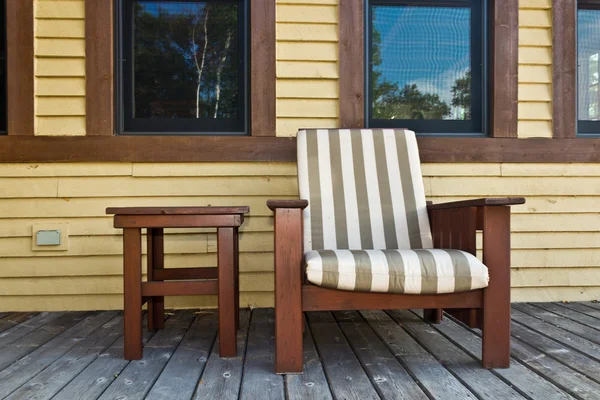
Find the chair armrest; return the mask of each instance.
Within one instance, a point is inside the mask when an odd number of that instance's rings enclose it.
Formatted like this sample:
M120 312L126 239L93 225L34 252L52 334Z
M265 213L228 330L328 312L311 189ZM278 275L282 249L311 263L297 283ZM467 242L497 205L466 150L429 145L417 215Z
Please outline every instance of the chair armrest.
M507 206L525 204L525 198L521 197L505 197L503 198L483 198L468 200L451 202L435 204L431 204L427 206L427 210L433 210L454 208L471 207L498 206Z
M267 205L273 212L277 209L281 208L298 209L296 208L303 209L308 206L308 200L298 200L267 200Z

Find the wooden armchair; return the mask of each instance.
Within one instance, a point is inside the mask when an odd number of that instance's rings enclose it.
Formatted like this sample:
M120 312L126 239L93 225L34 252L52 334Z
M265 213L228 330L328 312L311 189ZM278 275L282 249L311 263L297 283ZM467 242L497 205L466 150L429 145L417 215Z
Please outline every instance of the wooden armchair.
M423 308L426 320L439 323L444 309L468 325L483 329L483 368L507 368L510 360L510 210L509 206L526 202L523 198L480 199L433 205L426 203L415 132L403 130L307 130L298 132L298 176L301 200L271 200L266 203L275 214L275 325L277 373L298 373L303 371L303 311L318 311ZM476 259L476 233L483 230L483 263Z

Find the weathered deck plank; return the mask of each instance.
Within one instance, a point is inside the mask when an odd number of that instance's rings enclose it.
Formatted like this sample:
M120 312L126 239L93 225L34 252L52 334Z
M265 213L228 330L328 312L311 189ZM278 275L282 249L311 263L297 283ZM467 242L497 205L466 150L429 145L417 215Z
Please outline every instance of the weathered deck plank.
M143 331L146 343L144 360L131 362L123 360L122 314L118 312L70 313L22 313L0 316L0 325L5 327L0 336L6 345L0 347L0 356L13 360L0 371L0 399L13 400L130 399L206 399L303 399L328 400L345 398L402 399L454 399L458 398L551 400L558 399L600 399L600 306L594 303L515 304L512 315L512 359L510 369L485 370L480 367L481 349L481 330L468 328L448 316L438 325L431 325L420 319L421 310L408 311L328 312L308 313L304 343L305 374L278 376L273 373L274 347L273 310L241 311L241 327L237 332L238 357L226 359L218 357L217 312L187 310L168 313L167 329L156 332Z
M287 398L290 400L332 400L333 398L318 354L314 343L310 327L305 317L305 331L303 339L304 359L304 370L303 374L290 374L285 377Z
M403 326L417 342L430 352L433 356L467 387L481 399L524 399L524 397L491 372L481 367L480 361L465 353L419 318L409 311L401 310L390 313L397 322L401 321Z
M312 312L307 314L317 349L322 359L325 373L328 378L334 398L339 399L354 399L358 400L379 399L379 396L339 327L331 314L327 312Z
M361 311L369 324L387 345L397 358L401 359L404 364L431 397L438 399L450 398L463 399L476 399L476 396L472 393L442 365L424 349L405 331L383 311Z
M358 312L347 311L333 313L336 319L348 341L381 397L386 398L411 399L427 399L426 395L405 369L373 331L365 322Z
M562 400L573 399L573 397L560 389L551 382L544 379L540 376L517 361L513 359L509 369L497 369L492 371L522 393L534 400L546 400L553 399ZM441 333L458 346L478 360L481 360L482 343L481 338L448 318L444 318L441 324L431 325L433 328ZM417 315L422 316L421 310L413 310Z
M164 330L158 331L148 342L144 347L143 359L130 362L127 366L99 398L103 400L109 400L121 398L130 400L137 399L144 399L157 379L194 319L194 314L192 310L186 310L177 312L166 321Z

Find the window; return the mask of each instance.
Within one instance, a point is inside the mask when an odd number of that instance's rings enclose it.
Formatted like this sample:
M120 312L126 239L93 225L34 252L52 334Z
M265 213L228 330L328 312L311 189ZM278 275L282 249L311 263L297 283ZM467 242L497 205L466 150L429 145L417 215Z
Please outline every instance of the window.
M481 134L487 132L486 69L486 33L485 28L486 0L372 0L367 2L366 53L368 65L366 69L366 113L369 127L405 127L422 134Z
M5 134L7 130L7 77L6 70L7 72L6 55L7 55L6 48L6 5L5 1L0 1L0 134Z
M247 66L248 62L247 29L247 5L245 0L180 1L162 0L122 0L119 9L121 23L118 28L120 61L117 72L119 79L119 122L122 133L201 134L243 134L247 132Z
M600 30L600 1L580 1L578 3L577 20L577 42L578 86L577 90L578 106L578 132L582 134L600 134L600 101L599 78Z

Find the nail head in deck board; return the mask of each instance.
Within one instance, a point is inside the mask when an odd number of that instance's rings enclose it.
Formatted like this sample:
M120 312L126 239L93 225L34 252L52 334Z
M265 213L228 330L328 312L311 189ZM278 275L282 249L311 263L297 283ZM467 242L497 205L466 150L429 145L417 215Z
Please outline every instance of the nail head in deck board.
M382 311L362 311L361 313L371 327L394 354L396 358L401 359L403 363L412 374L433 397L440 398L475 399L476 397L469 391L433 357L424 349L394 321Z
M101 326L114 316L114 312L94 312L56 337L10 366L0 372L0 393L11 393L65 354Z
M333 398L318 354L316 350L309 324L304 317L305 329L303 340L303 354L304 370L303 374L290 374L285 376L287 398L290 400L333 400Z
M572 320L566 319L566 318L554 313L534 306L529 304L516 304L512 306L517 310L518 310L550 323L596 343L600 344L600 335L597 330Z
M333 313L338 324L379 394L384 398L413 399L427 399L428 397L379 338L356 311L341 311Z
M512 336L520 340L537 349L552 358L565 364L598 383L600 376L600 363L575 350L567 348L566 346L559 342L546 337L519 324L513 324L512 329Z
M43 328L45 324L60 317L63 313L48 313L44 312L36 315L29 319L13 326L0 334L0 347L5 346L35 331Z
M465 353L433 328L407 310L392 311L392 316L397 322L401 321L404 329L413 334L417 341L437 359L474 393L480 398L497 399L524 399L524 397L491 372L481 367L480 361Z
M252 314L251 324L248 335L248 340L244 365L244 373L241 388L240 399L254 400L259 399L285 399L284 389L283 376L274 374L275 367L274 350L275 346L273 333L274 319L274 310L270 309L255 309Z
M85 312L79 312L75 313L59 313L57 318L52 318L49 322L38 329L22 337L16 341L12 342L10 346L3 347L0 351L0 370L4 369L17 360L18 360L30 353L35 351L48 342L55 339L56 335L60 334L73 326L82 320L87 313Z
M496 374L507 380L512 386L517 388L528 396L535 400L540 400L557 399L566 400L573 399L572 396L564 392L552 383L542 378L542 377L515 360L511 358L511 364L509 369L497 369L492 371ZM480 360L481 356L482 345L481 338L448 318L444 318L440 324L432 325L434 329L440 332L450 340L465 351ZM417 310L412 310L418 315L421 313Z
M33 313L21 312L22 313L9 314L4 317L0 320L0 332L3 332L30 319L37 315L37 313Z
M157 332L148 342L144 347L143 359L130 362L127 366L105 391L99 399L134 398L144 398L149 391L185 334L193 320L194 316L192 309L191 310L178 311L166 321L164 329Z
M123 359L123 349L124 343L123 330L121 330L119 339L90 364L86 369L64 387L52 400L63 400L84 399L86 400L97 399L129 363L129 361ZM147 330L147 319L144 318L142 335L144 344L148 342L155 332Z
M321 357L325 373L330 383L331 391L336 399L355 399L359 400L374 399L379 399L378 395L343 334L330 312L308 312L307 316L317 349Z
M512 311L512 319L518 323L538 332L553 339L558 340L565 344L567 346L580 351L589 356L600 360L600 345L597 344L568 331L557 327L547 322L543 321L514 309Z
M251 314L248 310L240 310L240 325L238 330L236 339L237 347L237 356L233 358L221 358L219 355L219 347L218 338L216 339L206 366L198 384L194 398L195 400L214 399L237 399L239 395L241 383L247 337Z
M557 304L549 303L541 304L543 303L531 303L531 304L544 310L552 312L570 320L575 321L581 324L592 328L600 331L600 320L591 316L580 313L581 312L574 311Z
M559 305L564 307L587 315L596 318L594 325L595 327L600 328L600 309L592 308L584 304L578 303L558 303Z
M14 400L24 399L31 400L39 400L51 398L88 366L108 347L114 343L121 335L123 328L123 315L117 315L116 311L112 313L113 317L106 323L45 369L24 385L10 395L7 399Z
M215 312L208 312L204 315L198 314L179 345L169 360L166 366L148 394L146 400L156 399L161 400L176 400L192 397L198 381L204 369L217 333L217 317Z

